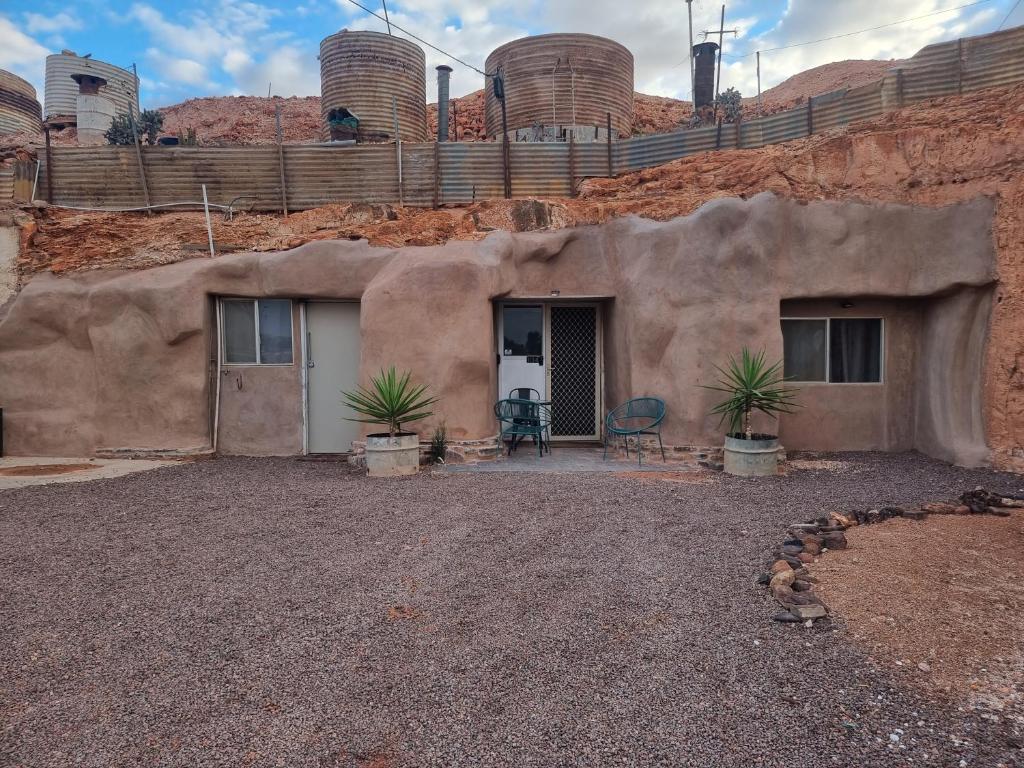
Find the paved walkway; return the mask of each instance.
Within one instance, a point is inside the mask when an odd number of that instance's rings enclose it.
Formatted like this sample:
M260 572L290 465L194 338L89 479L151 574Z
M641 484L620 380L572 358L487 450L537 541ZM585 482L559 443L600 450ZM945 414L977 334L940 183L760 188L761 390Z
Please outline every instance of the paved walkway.
M165 460L73 458L35 457L19 456L0 458L0 490L45 484L75 482L117 477L132 473L174 465L181 462Z
M443 471L456 473L471 472L523 472L546 473L581 472L619 472L628 471L661 472L700 471L700 467L694 463L669 460L665 463L658 452L644 452L642 465L638 465L636 455L632 450L629 459L610 451L607 459L603 458L603 446L586 443L554 443L550 453L545 452L543 457L538 457L535 446L530 442L525 442L510 456L503 455L501 459L468 464L446 466Z

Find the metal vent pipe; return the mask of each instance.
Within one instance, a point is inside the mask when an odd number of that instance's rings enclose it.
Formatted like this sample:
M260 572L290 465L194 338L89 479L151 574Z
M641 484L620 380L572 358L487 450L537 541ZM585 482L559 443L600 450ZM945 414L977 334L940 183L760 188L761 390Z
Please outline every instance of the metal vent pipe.
M451 66L440 65L436 67L437 75L438 113L437 142L446 142L449 138L449 103Z

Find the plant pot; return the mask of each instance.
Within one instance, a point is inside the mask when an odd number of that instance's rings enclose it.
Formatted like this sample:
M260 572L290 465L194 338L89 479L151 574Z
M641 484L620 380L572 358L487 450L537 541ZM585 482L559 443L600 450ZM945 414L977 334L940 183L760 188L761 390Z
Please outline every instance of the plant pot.
M371 434L366 437L365 457L369 477L388 477L418 474L419 468L419 436L415 433L402 432L393 437L386 433Z
M781 450L777 436L760 434L755 434L752 439L729 435L725 436L724 455L724 471L729 474L749 477L778 475L779 458Z

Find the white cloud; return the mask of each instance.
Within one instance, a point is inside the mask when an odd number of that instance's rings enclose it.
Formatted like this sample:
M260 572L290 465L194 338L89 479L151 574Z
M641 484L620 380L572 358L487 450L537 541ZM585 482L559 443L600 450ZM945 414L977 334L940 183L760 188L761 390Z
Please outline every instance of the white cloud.
M25 12L26 30L31 34L42 33L57 33L62 31L82 29L83 25L79 19L65 12L50 16L29 12Z
M171 56L156 48L151 48L146 51L147 59L162 77L174 82L197 86L210 87L214 85L209 79L206 67L202 64L190 59Z
M21 31L15 23L6 17L0 14L0 39L3 43L0 47L0 68L14 73L26 79L35 87L38 97L42 97L44 80L45 58L50 52L35 40Z
M315 55L294 46L287 45L275 49L266 57L258 61L245 51L238 49L229 50L223 58L222 66L233 78L236 85L235 91L239 94L266 95L269 85L272 94L287 96L320 95L319 67Z

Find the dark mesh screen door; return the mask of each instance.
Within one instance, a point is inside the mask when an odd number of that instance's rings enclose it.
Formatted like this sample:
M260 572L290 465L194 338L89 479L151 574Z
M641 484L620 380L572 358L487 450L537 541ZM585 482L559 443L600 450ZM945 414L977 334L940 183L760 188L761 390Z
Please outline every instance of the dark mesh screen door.
M550 314L550 390L552 425L551 432L553 437L596 438L598 434L596 411L597 365L597 308L592 306L551 306Z

